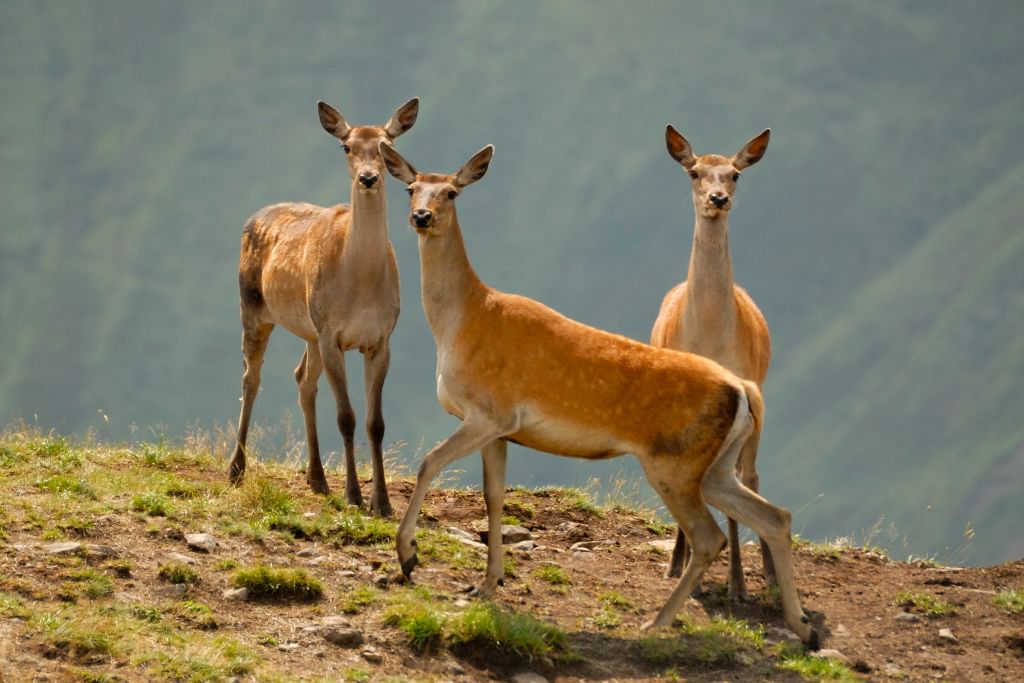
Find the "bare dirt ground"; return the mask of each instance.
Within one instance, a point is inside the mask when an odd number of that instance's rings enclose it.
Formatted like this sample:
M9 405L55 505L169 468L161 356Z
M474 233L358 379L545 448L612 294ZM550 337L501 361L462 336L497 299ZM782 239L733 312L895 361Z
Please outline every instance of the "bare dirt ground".
M114 511L97 520L82 541L114 548L123 570L118 575L107 561L85 554L83 563L114 575L114 594L97 599L77 598L78 606L153 605L168 614L167 603L184 599L210 607L216 623L203 625L252 649L259 664L227 680L509 680L525 671L559 682L590 680L799 681L806 677L783 668L771 639L780 637L781 613L762 592L759 554L752 544L744 548L751 602L735 605L723 600L726 556L719 557L704 582L704 598L687 602L684 612L697 624L716 616L730 616L767 629L768 644L727 657L652 656L638 627L665 601L675 582L662 578L669 556L650 541L673 539L674 530L650 529L639 513L618 509L594 510L557 491L516 491L505 510L533 532L534 549L509 551L510 574L496 600L512 609L552 621L566 633L574 655L526 658L496 648L434 645L421 653L411 647L404 632L383 622L388 595L405 588L394 585L375 587L381 575L394 573L396 558L390 546L341 546L271 534L260 539L217 533L222 546L208 555L188 550L179 533L194 531L179 522ZM822 648L839 650L851 676L868 680L1024 681L1024 614L1000 608L993 602L1000 590L1024 588L1024 560L987 568L936 567L894 562L873 551L804 545L795 551L798 587L823 636ZM45 640L29 619L0 614L0 677L1 681L155 680L154 670L134 663L130 653L79 658ZM58 608L69 599L61 594L59 577L68 561L45 553L38 529L11 524L0 546L0 594L17 595L29 609ZM226 599L229 573L217 568L227 559L307 568L325 584L324 599L316 603L278 604ZM469 547L476 564L465 568L421 556L413 579L443 602L464 605L466 587L481 579L482 550ZM448 490L431 493L420 527L469 529L485 515L480 493ZM156 573L172 553L188 554L202 579L181 596L170 595ZM332 617L363 634L362 646L342 648L324 639L320 624ZM899 606L897 595L910 592L947 602L955 611L942 616L927 616L918 608ZM382 597L356 611L345 608L345 595L368 585ZM392 501L399 513L404 509L411 482L392 483ZM569 582L556 584L541 578L541 567L560 567ZM166 675L181 680L220 679L219 673ZM590 551L569 551L574 542L587 539L598 542ZM623 598L617 607L602 609L602 597L613 593ZM286 485L298 496L306 495L299 475ZM941 638L939 629L950 629L953 638Z

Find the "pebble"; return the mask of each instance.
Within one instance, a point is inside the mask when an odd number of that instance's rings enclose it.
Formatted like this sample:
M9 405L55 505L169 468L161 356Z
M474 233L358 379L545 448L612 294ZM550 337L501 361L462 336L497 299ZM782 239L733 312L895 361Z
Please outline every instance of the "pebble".
M903 611L896 615L895 619L898 621L907 622L913 623L921 621L921 617L915 614Z
M356 629L348 628L341 629L337 628L326 628L323 632L323 637L329 642L340 647L351 648L357 647L363 644L364 638L362 632Z
M834 637L843 638L851 636L849 629L842 624L838 624L832 631L832 636Z
M213 535L206 533L193 533L189 534L185 534L184 539L189 547L197 551L211 553L219 547L219 543Z
M565 534L568 540L573 542L583 540L588 540L591 536L590 531L588 526L577 522L568 521L560 523L555 531Z
M542 675L532 672L524 672L515 675L511 679L511 683L548 683L547 679Z
M477 542L478 536L469 532L463 530L456 527L447 527L445 531L449 535L459 539Z
M318 552L316 548L309 547L298 551L296 554L297 557L312 557L316 556Z
M61 542L49 544L43 547L44 552L48 555L60 556L65 555L79 554L83 548L82 543L76 542Z
M766 640L773 642L784 642L801 646L802 642L796 634L787 629L775 626L770 626L765 632Z
M238 601L246 600L248 595L248 590L244 587L239 588L232 588L226 589L223 593L223 598L227 600Z
M371 582L376 586L382 588L386 588L389 583L389 577L385 574L376 574L371 578Z
M573 544L569 549L571 551L584 551L588 552L593 550L598 544L598 542L593 540L588 540L586 541L580 541Z
M951 644L959 644L959 640L953 633L950 628L943 628L939 630L938 635L939 638L944 641Z
M674 549L676 543L676 539L659 539L657 540L649 541L648 544L652 547L667 553L671 553Z
M383 660L383 656L375 650L371 648L363 649L360 654L365 661L374 664L380 664Z
M176 552L172 552L167 555L168 561L183 563L193 565L197 564L197 560L193 557L180 553Z
M331 615L323 618L320 623L325 627L350 627L350 620L346 617L338 615Z
M291 652L296 650L300 647L298 643L290 642L286 643L278 644L277 649L284 652Z
M511 545L511 549L517 551L529 552L537 547L534 540L525 540Z
M350 578L355 576L355 572L351 570L342 570L337 573L337 576L341 578Z

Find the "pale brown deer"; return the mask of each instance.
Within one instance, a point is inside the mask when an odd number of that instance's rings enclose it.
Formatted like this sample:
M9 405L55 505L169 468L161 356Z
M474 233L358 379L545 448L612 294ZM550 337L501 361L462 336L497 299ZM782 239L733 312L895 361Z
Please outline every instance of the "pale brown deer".
M728 217L740 172L762 159L769 141L770 130L766 129L743 146L738 153L730 157L712 154L696 156L686 139L670 125L666 128L666 143L670 156L682 165L690 177L695 218L693 243L686 280L672 289L665 296L651 334L651 345L698 354L713 359L740 377L762 386L767 372L771 354L769 330L763 315L748 293L734 282L728 239ZM747 599L736 520L729 518L730 560L728 593L731 600ZM760 487L755 463L762 429L759 423L742 449L739 462L744 484L756 493ZM686 552L686 535L680 527L667 576L680 576ZM775 584L770 545L762 540L762 557L766 583Z
M249 219L242 234L239 274L244 365L242 406L239 420L237 444L228 473L235 484L243 478L246 461L246 440L265 350L274 326L278 324L306 341L306 349L295 373L308 444L307 481L315 493L330 493L320 457L315 406L318 378L325 369L337 404L337 422L344 442L347 503L362 505L354 452L355 415L348 396L344 352L356 348L363 354L366 402L366 429L372 452L373 489L369 508L381 515L390 517L391 509L385 482L382 445L385 426L382 409L382 391L390 359L389 340L399 315L399 275L394 251L387 232L387 207L379 142L391 142L414 126L419 109L416 97L399 108L384 126L350 126L340 112L323 102L317 102L322 128L339 140L346 156L351 180L351 205L319 206L302 203L282 203L265 207Z
M478 594L491 596L504 579L500 531L508 440L548 453L596 460L633 452L639 460L649 481L690 539L693 555L672 595L648 626L668 626L726 540L707 507L708 503L757 530L774 549L785 622L810 646L817 647L819 637L802 611L794 580L788 512L759 497L735 477L738 455L764 412L759 389L707 358L648 345L575 322L531 299L494 290L479 279L467 257L454 202L462 191L485 175L494 149L488 145L454 174L419 173L391 146L383 141L380 150L390 174L407 185L411 198L410 224L418 235L423 309L437 346L437 396L444 409L462 421L454 433L426 454L419 469L415 486L397 533L397 553L402 572L409 577L417 561L414 536L418 515L432 480L445 466L479 449L483 459L484 495L489 527L487 572Z

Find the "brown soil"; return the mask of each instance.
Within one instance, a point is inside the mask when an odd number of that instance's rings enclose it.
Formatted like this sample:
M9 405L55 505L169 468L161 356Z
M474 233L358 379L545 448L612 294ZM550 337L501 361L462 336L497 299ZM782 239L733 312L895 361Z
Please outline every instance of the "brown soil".
M332 646L313 628L327 616L340 614L340 597L350 588L367 585L373 575L396 568L391 549L337 547L273 535L261 542L221 535L222 548L210 555L193 553L203 581L190 589L187 597L212 607L220 632L246 643L271 669L296 679L341 680L353 667L371 672L371 679L506 680L523 671L535 672L552 681L605 680L661 680L667 673L692 681L801 681L796 674L779 669L771 646L751 657L709 667L697 661L652 662L643 655L638 627L664 602L675 582L663 578L668 556L649 543L658 539L634 512L610 510L600 515L574 508L561 493L517 493L534 514L527 520L524 508L510 503L506 513L519 516L533 532L538 547L513 554L516 576L508 578L497 599L510 607L554 622L568 634L578 661L536 659L532 662L490 651L436 649L420 655L410 648L400 631L382 624L382 604L347 617L382 658L379 663L366 661L359 650ZM1008 614L992 603L999 590L1024 587L1024 560L988 568L945 568L894 562L868 550L816 551L806 547L796 551L797 580L805 604L823 633L822 647L840 650L850 668L868 680L1024 681L1024 614ZM100 520L86 541L116 547L132 567L130 577L118 578L114 601L153 605L167 600L166 585L156 579L159 564L172 552L190 553L175 532L148 535L142 531L149 522L129 514L112 514ZM69 661L65 653L46 650L21 620L0 618L0 680L81 680L70 673L85 668L110 680L146 680L148 675L123 661ZM214 570L215 563L226 558L306 567L325 584L326 596L320 603L283 605L225 600L228 573ZM58 563L41 552L42 541L27 530L13 530L5 548L0 543L0 590L15 590L34 605L60 602L53 575ZM697 622L711 615L731 615L768 628L782 626L780 611L763 599L732 606L722 599L726 559L723 552L704 581L705 597L684 607ZM469 528L485 515L479 492L437 491L429 496L421 526ZM456 570L422 557L413 580L454 601L463 598L463 589L483 576L478 570ZM954 604L956 614L908 622L898 620L897 592L925 593ZM619 611L623 623L609 630L592 621L599 610L598 594L617 590L635 607ZM761 595L760 560L754 545L744 547L750 595ZM537 567L554 563L572 578L567 587L553 586L531 574ZM392 501L400 512L412 487L408 481L392 485ZM590 552L566 551L582 535L607 543ZM567 520L587 525L573 535L557 529ZM940 628L949 628L959 642L947 642L938 636ZM295 554L314 545L321 560ZM277 647L288 642L299 646L289 651ZM270 633L277 644L261 644Z

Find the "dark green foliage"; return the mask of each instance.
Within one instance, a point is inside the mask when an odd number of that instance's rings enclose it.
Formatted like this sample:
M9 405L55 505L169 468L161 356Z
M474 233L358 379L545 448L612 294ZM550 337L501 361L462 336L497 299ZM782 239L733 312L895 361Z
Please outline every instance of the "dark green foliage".
M240 569L236 572L232 580L232 585L237 588L246 588L251 599L282 601L311 601L320 599L323 593L323 587L320 581L301 568L295 569L274 568L263 565L257 565L252 567Z

